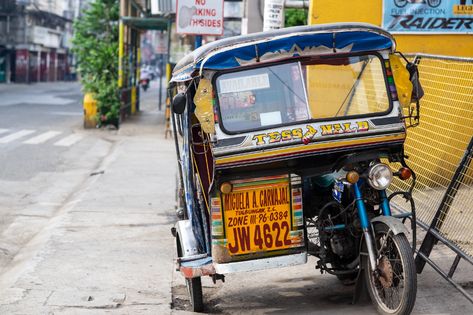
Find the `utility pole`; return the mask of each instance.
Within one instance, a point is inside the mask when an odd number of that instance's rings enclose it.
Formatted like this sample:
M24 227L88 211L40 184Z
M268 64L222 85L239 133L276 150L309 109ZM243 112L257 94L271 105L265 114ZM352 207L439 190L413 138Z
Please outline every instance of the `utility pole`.
M244 0L244 12L242 20L242 34L248 34L263 31L263 12L264 0Z

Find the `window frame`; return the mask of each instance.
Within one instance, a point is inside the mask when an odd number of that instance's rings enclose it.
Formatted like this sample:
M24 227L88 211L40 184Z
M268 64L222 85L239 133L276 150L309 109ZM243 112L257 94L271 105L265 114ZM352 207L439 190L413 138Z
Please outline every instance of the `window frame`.
M383 74L387 97L389 105L386 111L380 112L347 116L340 116L303 120L292 123L284 123L266 126L262 126L257 128L235 131L230 131L226 129L222 118L218 94L217 79L224 74L233 73L272 66L273 65L300 62L302 66L304 62L308 63L314 57L306 57L284 60L285 61L267 63L234 69L225 70L218 73L212 77L212 87L215 92L215 101L216 111L218 118L218 125L223 132L228 135L236 135L245 134L253 132L272 129L276 129L280 127L294 126L296 125L321 122L327 121L328 122L340 120L350 120L360 118L367 118L380 116L384 116L392 112L393 108L393 101L388 80L387 79L387 71L385 63L389 59L384 59L379 52L370 52L366 52L351 54L343 54L318 56L314 56L321 59L329 59L344 58L360 56L367 56L371 55L377 57L380 61ZM304 83L305 88L307 92L307 89L306 83Z

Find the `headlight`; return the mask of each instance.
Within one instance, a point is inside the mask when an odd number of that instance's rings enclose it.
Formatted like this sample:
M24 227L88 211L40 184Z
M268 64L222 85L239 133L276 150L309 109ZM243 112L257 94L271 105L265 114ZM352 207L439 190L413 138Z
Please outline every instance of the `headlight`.
M379 190L383 190L385 189L391 184L393 177L392 171L388 165L381 163L380 163L371 167L369 171L368 176L369 183L374 189Z

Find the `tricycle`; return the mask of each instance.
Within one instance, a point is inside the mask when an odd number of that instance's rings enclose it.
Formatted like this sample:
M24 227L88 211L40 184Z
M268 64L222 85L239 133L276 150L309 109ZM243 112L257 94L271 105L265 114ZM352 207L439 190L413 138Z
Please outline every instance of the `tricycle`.
M169 91L172 95L172 121L178 162L177 207L178 220L172 231L176 239L177 254L176 267L185 277L193 311L204 310L201 277L210 276L215 281L224 279L225 274L291 266L307 263L308 254L317 257L316 269L334 275L343 281L356 283L356 292L365 288L380 314L409 314L416 300L416 272L413 257L414 251L408 239L409 234L415 233L415 212L394 215L389 201L396 194L401 194L414 205L410 191L392 192L389 187L393 179L413 182L414 174L406 162L403 148L407 128L419 124L419 100L423 93L416 66L396 52L394 38L387 32L373 25L357 23L295 27L222 39L200 47L181 60L174 68ZM404 220L411 217L411 233L406 227Z

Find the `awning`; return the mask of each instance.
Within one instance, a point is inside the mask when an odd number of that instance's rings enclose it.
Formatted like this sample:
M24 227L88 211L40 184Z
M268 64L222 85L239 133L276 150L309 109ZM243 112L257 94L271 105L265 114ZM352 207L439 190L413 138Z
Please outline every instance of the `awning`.
M131 17L126 16L120 18L125 24L138 29L143 30L158 30L163 31L168 29L168 24L169 18L151 17Z

